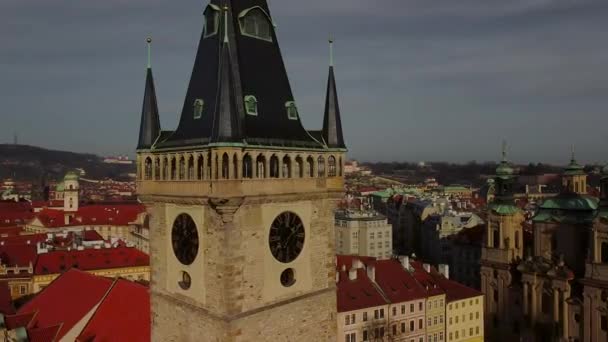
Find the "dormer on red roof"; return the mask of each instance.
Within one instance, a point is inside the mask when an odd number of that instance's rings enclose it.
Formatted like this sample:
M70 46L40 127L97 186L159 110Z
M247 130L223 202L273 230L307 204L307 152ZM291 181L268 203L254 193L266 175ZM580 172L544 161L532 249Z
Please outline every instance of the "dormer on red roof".
M59 324L57 325L48 327L28 329L27 332L28 338L28 342L51 342L58 341L58 335L61 329L61 325Z
M125 280L119 279L115 283L107 295L102 301L76 340L77 342L94 341L110 341L147 342L151 340L150 331L151 331L150 312L150 299L148 289L141 285Z
M21 327L28 328L34 326L36 315L37 317L37 312L28 312L26 313L18 313L13 315L5 316L4 319L7 330L12 330Z

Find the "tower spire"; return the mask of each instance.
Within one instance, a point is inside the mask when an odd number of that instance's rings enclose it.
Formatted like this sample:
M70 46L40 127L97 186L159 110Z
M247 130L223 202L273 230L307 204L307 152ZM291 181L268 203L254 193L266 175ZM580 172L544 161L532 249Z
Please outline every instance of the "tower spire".
M507 150L508 146L506 140L503 139L502 144L502 161L505 162L507 161Z
M145 89L142 110L140 126L140 131L137 149L150 149L160 134L161 131L159 115L153 77L150 60L150 51L151 39L149 36L146 40L148 48L148 65L146 73Z
M576 162L575 153L575 147L573 143L571 146L571 162L574 163Z
M333 39L329 39L330 60L325 109L323 127L323 138L328 147L333 148L346 148L343 137L339 105L334 72Z
M147 57L148 55L147 64L147 69L151 69L151 44L152 40L151 37L148 37L146 41L147 41Z

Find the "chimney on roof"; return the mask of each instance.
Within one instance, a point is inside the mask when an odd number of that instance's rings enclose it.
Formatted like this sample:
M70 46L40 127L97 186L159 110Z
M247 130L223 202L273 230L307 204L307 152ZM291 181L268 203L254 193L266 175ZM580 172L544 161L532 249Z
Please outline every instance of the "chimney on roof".
M438 267L439 273L443 275L446 279L449 279L449 265L445 264L439 264Z
M344 264L343 264L341 268L341 271L346 272L346 268Z
M354 258L352 264L352 268L358 269L363 268L363 264L360 259Z
M366 269L368 278L373 282L375 282L375 266L373 265L368 265Z
M340 279L340 273L339 271L335 273L335 279L336 283L339 283Z
M425 272L430 273L430 264L425 263L424 262L423 267L425 271Z
M401 264L404 269L409 271L410 269L410 264L409 257L407 256L399 256L399 260Z
M352 280L356 280L357 278L357 272L358 272L356 268L352 267L349 271L349 279Z

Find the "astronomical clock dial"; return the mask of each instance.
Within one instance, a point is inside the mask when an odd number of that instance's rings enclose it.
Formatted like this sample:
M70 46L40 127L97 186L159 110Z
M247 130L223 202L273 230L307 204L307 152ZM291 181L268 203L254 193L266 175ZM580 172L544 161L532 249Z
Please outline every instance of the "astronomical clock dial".
M275 259L282 263L289 263L295 260L301 252L304 246L305 236L305 232L303 224L300 218L295 213L289 212L284 212L277 217L271 225L269 237L269 247L271 252Z
M181 214L175 219L172 230L172 243L173 251L177 259L184 265L191 265L194 261L198 253L199 243L198 231L196 225L191 217L186 214Z

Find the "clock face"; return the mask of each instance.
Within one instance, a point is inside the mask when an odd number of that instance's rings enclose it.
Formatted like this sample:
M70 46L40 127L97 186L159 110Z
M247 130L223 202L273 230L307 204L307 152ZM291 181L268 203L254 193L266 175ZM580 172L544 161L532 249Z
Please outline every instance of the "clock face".
M300 254L304 246L305 236L305 232L303 224L300 218L295 213L289 212L284 212L275 219L270 229L269 240L269 244L270 250L275 259L283 263L288 263L294 261Z
M177 259L184 265L191 265L194 261L198 253L199 243L198 233L196 225L191 217L186 214L181 214L175 219L172 230L172 243L173 251Z

